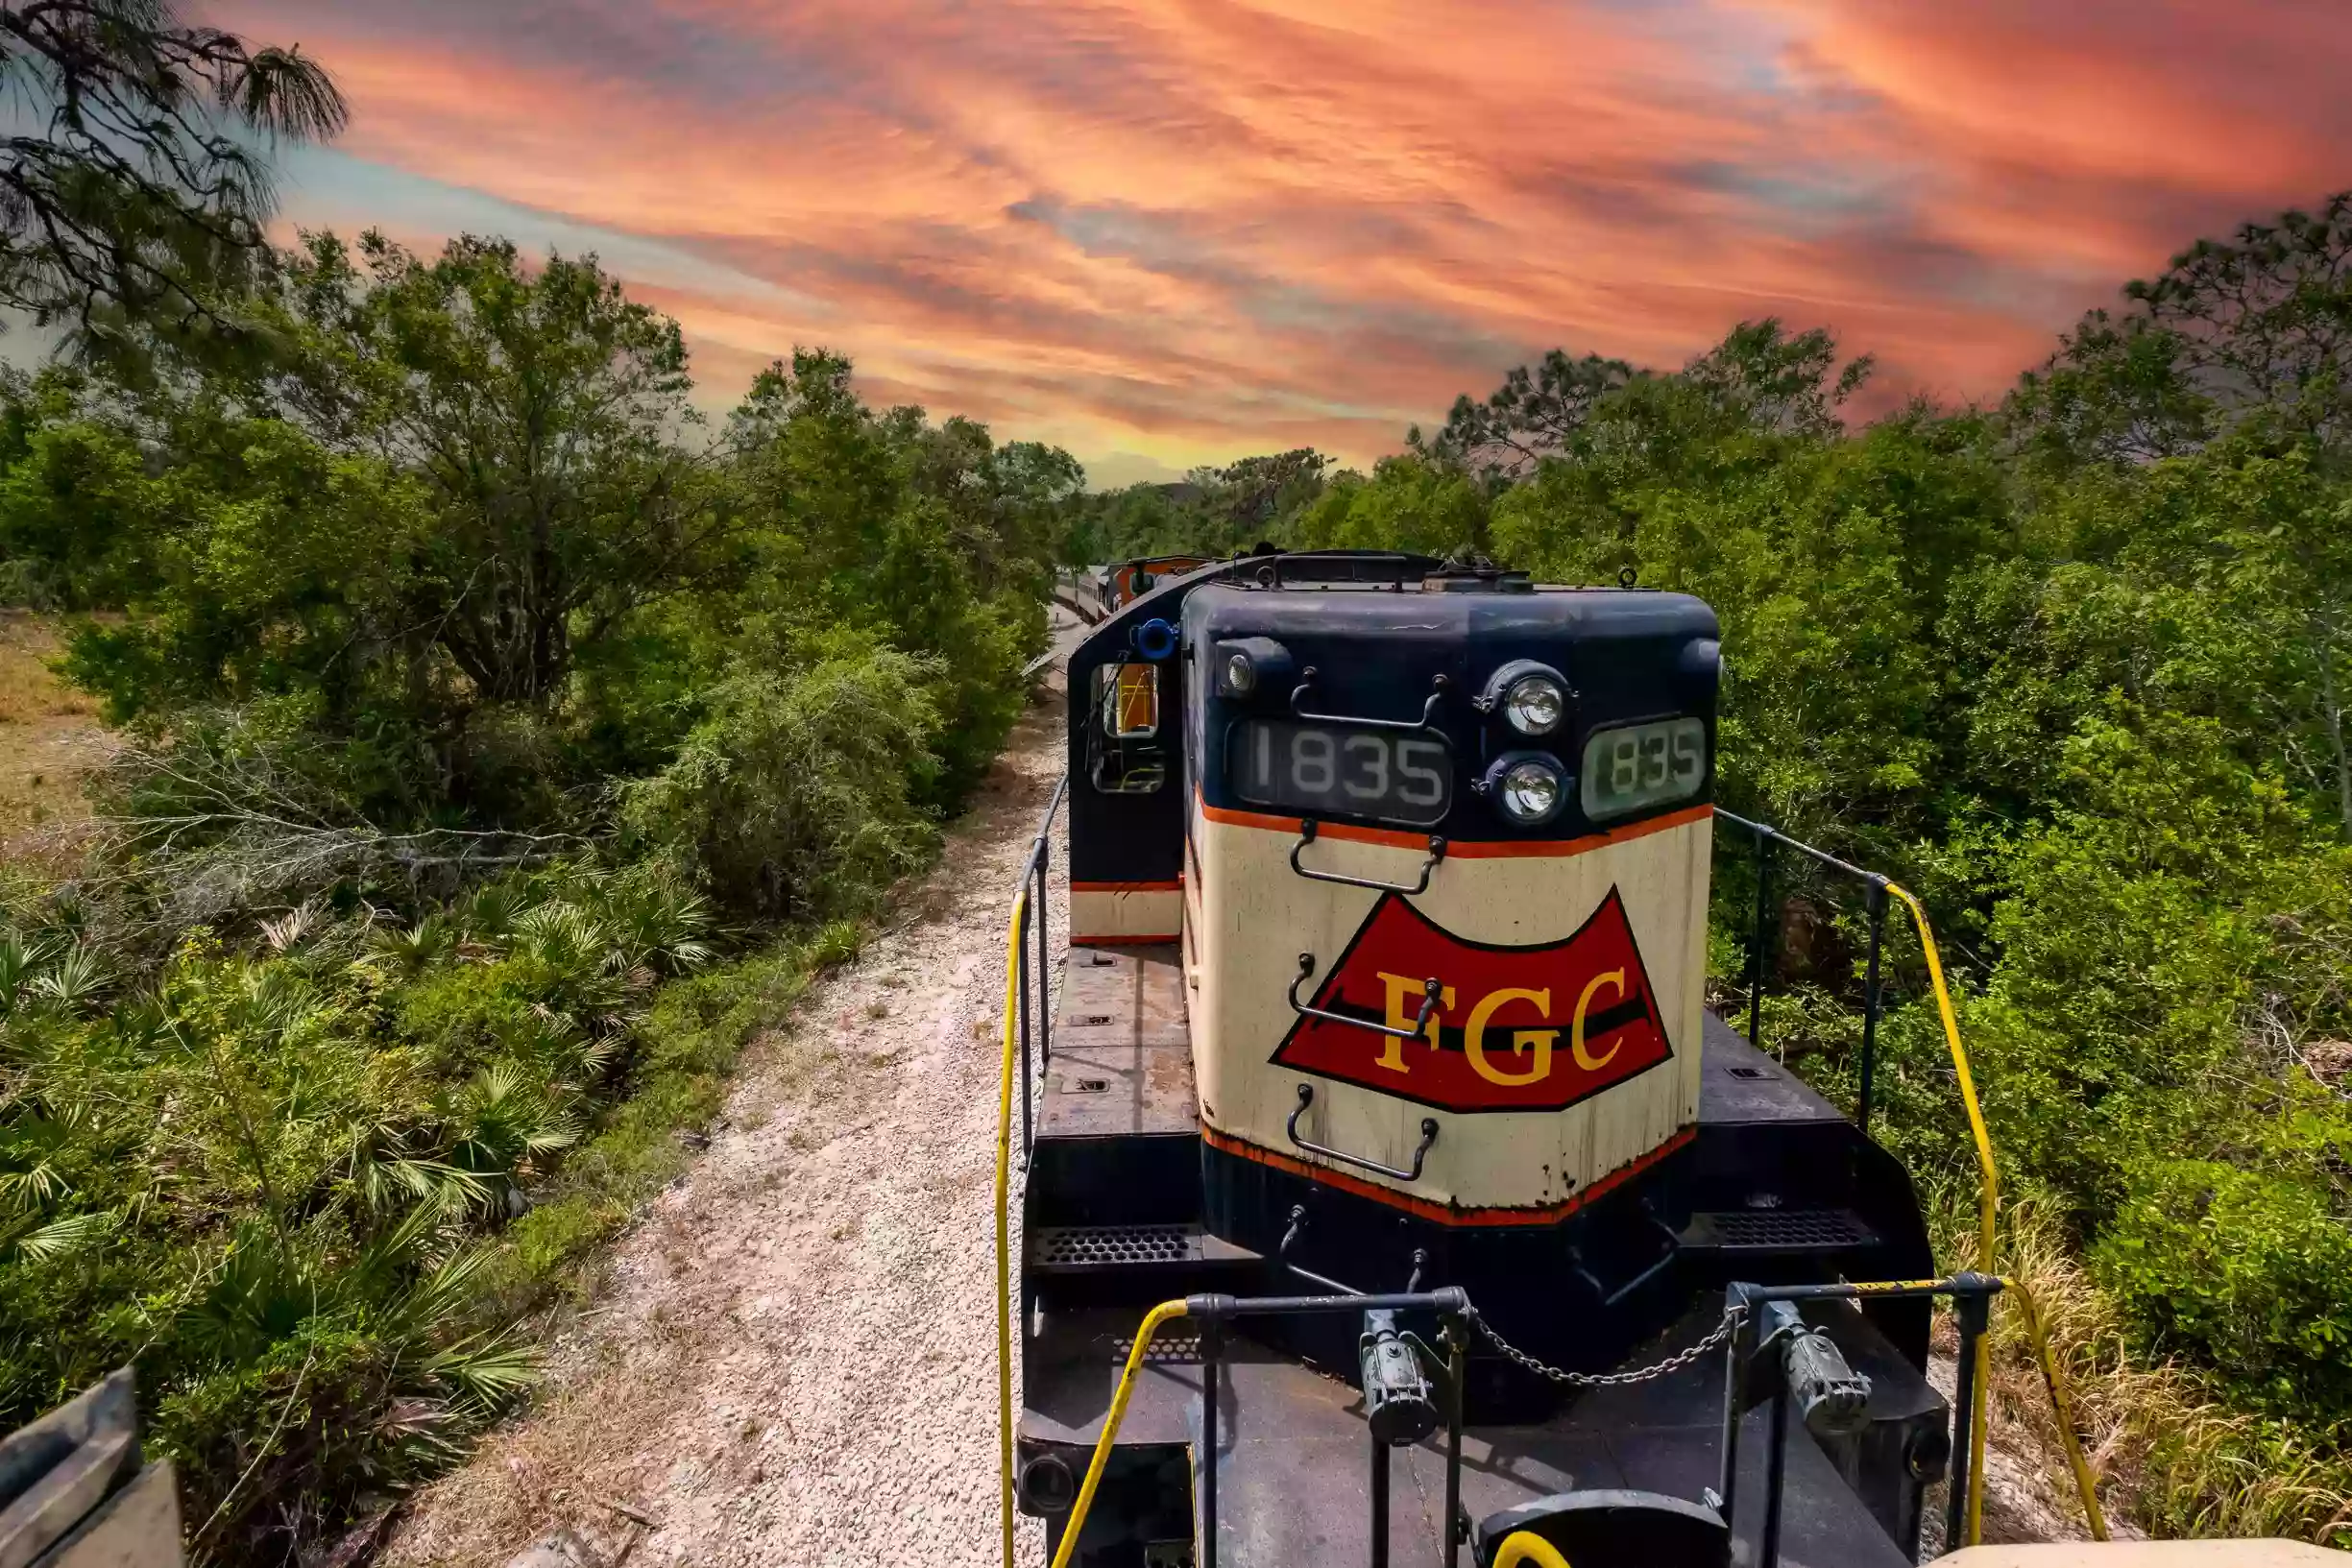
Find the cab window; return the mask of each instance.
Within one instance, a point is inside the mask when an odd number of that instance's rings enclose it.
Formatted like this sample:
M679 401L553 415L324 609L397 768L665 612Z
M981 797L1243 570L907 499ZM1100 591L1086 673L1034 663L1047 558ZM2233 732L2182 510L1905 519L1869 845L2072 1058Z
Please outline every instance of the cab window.
M1124 661L1098 666L1093 675L1093 694L1089 709L1089 770L1095 788L1105 793L1150 793L1161 787L1166 776L1165 751L1161 739L1162 715L1159 666L1138 661Z

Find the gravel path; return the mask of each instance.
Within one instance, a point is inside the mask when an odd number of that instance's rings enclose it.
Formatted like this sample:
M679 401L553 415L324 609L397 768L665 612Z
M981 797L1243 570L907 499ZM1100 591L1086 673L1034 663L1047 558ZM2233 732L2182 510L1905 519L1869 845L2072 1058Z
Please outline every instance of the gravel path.
M806 998L791 1030L755 1045L706 1154L618 1247L601 1298L557 1343L552 1382L532 1413L488 1441L473 1462L418 1499L383 1561L497 1566L551 1527L570 1527L609 1561L625 1550L629 1565L869 1564L887 1541L920 1542L925 1562L989 1562L998 1551L992 1186L1005 938L1015 880L1062 762L1059 699L1034 704L898 927ZM1066 932L1066 892L1056 886L1052 930ZM1042 1533L1024 1519L1021 1535L1033 1554ZM648 1531L616 1503L657 1523Z

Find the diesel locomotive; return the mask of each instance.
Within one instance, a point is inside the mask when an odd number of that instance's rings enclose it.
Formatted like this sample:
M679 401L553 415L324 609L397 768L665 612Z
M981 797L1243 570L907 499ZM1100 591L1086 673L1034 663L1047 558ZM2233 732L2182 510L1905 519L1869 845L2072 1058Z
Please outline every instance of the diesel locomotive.
M1197 555L1161 555L1106 565L1094 575L1091 585L1096 603L1105 611L1121 609L1166 579L1187 573L1209 564L1210 558Z
M1929 1242L1905 1170L1837 1110L1704 1005L1721 646L1714 614L1694 597L1630 586L1577 590L1412 554L1264 553L1137 576L1068 659L1068 943L1028 1135L1016 1301L1020 1383L1011 1461L1019 1508L1043 1519L1055 1564L1146 1568L1494 1562L1504 1536L1526 1530L1647 1567L1719 1561L1768 1528L1775 1559L1868 1568L1915 1560L1928 1491L1951 1461L1947 1401L1928 1383L1928 1301L1859 1287L1930 1275ZM1749 1349L1769 1308L1813 1369L1796 1400L1758 1400L1724 1347L1725 1291L1735 1285L1800 1296L1747 1315Z

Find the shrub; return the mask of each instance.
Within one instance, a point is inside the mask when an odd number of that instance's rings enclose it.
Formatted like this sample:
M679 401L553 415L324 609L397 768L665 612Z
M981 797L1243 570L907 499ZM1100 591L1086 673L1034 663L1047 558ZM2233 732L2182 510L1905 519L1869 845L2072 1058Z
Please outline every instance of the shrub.
M2273 1169L2244 1169L2216 1160L2158 1158L2132 1170L2124 1201L2104 1226L2091 1256L2096 1277L2116 1293L2158 1350L2188 1352L2216 1370L2241 1401L2277 1414L2318 1413L2343 1421L2352 1411L2352 1231L2326 1186ZM2352 1118L2343 1118L2336 1128L2340 1146L2352 1148Z
M841 645L802 671L736 673L711 694L711 714L690 734L676 760L653 777L622 787L621 817L631 833L686 860L729 908L772 917L823 919L868 908L885 886L918 863L935 842L935 831L917 800L938 765L934 749L942 726L934 687L945 677L942 661L909 656L885 645Z

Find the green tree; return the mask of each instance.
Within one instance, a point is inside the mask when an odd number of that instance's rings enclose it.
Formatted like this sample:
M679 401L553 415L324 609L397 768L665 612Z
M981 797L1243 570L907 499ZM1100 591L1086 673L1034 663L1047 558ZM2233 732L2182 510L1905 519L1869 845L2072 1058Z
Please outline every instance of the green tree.
M1491 480L1506 481L1529 476L1546 456L1564 455L1600 400L1626 386L1639 374L1628 362L1588 354L1577 359L1555 348L1532 368L1523 365L1507 371L1503 384L1482 403L1466 394L1457 398L1443 427L1427 438L1417 425L1407 433L1408 447L1442 464L1458 465Z
M719 453L698 439L677 326L627 298L591 258L527 267L510 244L461 238L428 262L371 234L353 253L324 234L280 267L271 292L247 306L273 347L234 368L180 358L149 388L129 395L93 384L76 398L44 382L16 424L21 456L0 487L0 551L39 560L133 614L126 623L85 625L73 639L68 667L122 720L270 697L299 703L316 731L344 742L361 797L414 815L455 796L486 808L542 809L526 778L555 775L595 716L579 708L612 684L579 686L575 671L623 656L648 610L694 590L736 561L740 516Z
M346 123L346 105L324 70L293 49L256 47L220 29L183 24L168 0L8 0L0 6L0 72L16 101L17 129L0 142L0 301L45 324L61 323L86 347L133 348L133 325L146 321L179 328L221 320L219 289L263 254L272 197L266 149L253 142L332 136Z
M2326 463L2340 466L2352 432L2352 190L2332 195L2314 213L2292 208L2267 222L2248 222L2225 239L2201 239L2173 257L2162 275L2125 284L2123 313L2091 310L2045 365L2024 376L2003 410L2019 443L2060 470L2088 462L2140 462L2189 452L2247 421L2284 440L2308 442Z

